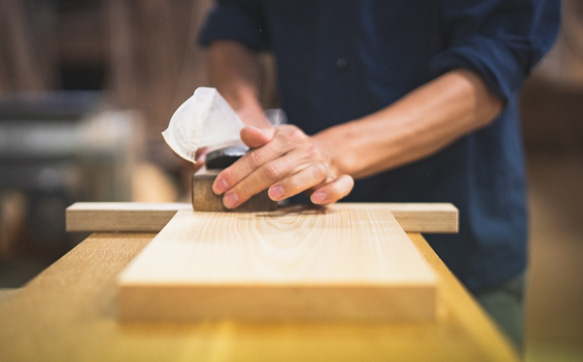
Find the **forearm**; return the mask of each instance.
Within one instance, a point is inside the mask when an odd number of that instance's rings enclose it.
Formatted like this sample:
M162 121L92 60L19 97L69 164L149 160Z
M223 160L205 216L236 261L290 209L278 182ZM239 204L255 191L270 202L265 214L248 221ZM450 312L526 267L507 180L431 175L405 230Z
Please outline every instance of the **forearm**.
M260 127L265 127L269 125L263 115L263 111L259 99L262 84L263 70L256 53L239 43L231 41L218 41L211 44L208 51L209 81L221 94L242 119L245 124Z
M424 158L442 149L461 137L490 123L501 110L502 102L492 94L483 81L475 73L465 70L454 70L415 90L394 104L363 118L328 129L314 136L317 143L330 152L339 173L349 174L356 178L361 178Z

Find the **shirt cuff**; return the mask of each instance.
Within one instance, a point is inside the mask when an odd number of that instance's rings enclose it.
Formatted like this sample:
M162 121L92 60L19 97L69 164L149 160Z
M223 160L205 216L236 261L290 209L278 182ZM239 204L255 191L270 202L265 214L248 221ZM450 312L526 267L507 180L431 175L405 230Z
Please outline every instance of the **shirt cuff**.
M514 96L520 89L534 64L534 60L538 60L542 55L542 50L530 42L516 39L512 40L504 40L477 35L465 44L457 45L435 56L430 63L430 71L436 77L452 69L461 68L472 70L482 78L493 93L502 100L505 101Z

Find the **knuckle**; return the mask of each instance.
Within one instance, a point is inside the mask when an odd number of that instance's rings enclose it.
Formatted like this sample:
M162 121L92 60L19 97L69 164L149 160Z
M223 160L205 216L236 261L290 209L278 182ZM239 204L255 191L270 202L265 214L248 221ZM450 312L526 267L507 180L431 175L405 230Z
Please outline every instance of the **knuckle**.
M328 174L328 168L325 164L321 163L314 163L311 168L314 176L316 179L321 180L327 178Z
M290 132L291 128L295 126L291 125L280 125L282 126L278 126L275 130L275 136L280 136L287 137L287 136Z
M297 179L292 177L286 183L286 189L288 194L294 195L297 193L302 191L303 190L302 187Z
M290 132L292 130L297 130L300 128L295 125L291 124L284 124L286 125L281 125L279 128L280 131L285 132Z
M270 162L262 166L262 169L265 176L270 180L278 180L281 176L281 172L274 162Z
M263 157L260 152L256 151L251 151L253 152L249 152L247 156L250 164L253 169L257 168L263 164Z
M306 151L309 158L314 159L321 159L322 157L322 155L321 150L317 147L313 145L310 145L307 149Z
M239 200L239 205L244 202L248 200L252 195L251 193L250 195L249 189L243 185L244 186L239 186L235 187L232 191L236 194Z
M295 142L299 142L304 141L307 137L304 132L299 129L298 127L294 126L290 126L289 130L288 128L287 136L291 141Z

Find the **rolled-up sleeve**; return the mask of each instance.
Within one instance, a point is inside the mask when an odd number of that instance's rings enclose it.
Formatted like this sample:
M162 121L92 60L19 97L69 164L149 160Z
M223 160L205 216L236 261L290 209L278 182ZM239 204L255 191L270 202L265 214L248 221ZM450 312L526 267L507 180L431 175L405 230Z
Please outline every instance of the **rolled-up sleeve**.
M215 2L211 10L200 31L198 41L203 46L207 46L215 40L233 40L244 44L250 48L259 51L268 50L269 46L268 38L261 4L257 1L247 0L220 0Z
M518 91L533 67L551 47L556 37L560 20L560 0L443 0L442 5L443 26L449 40L445 50L434 57L430 65L431 72L436 76L456 68L465 68L474 71L480 75L492 91L502 100L506 100Z

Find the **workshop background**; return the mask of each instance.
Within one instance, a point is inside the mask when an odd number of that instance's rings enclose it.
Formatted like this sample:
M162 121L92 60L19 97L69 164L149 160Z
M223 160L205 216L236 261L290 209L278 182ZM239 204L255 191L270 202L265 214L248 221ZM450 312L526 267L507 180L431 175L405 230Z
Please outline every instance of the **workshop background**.
M0 0L0 299L25 283L87 236L65 233L64 208L75 201L145 201L168 202L186 199L190 168L171 152L160 136L174 110L199 86L206 84L204 55L195 42L200 24L210 4L210 0ZM555 47L537 68L522 92L523 131L528 161L530 207L532 219L527 302L526 360L538 361L583 360L583 283L579 282L583 271L583 218L583 0L564 0L562 30ZM267 83L264 102L271 107L276 101L272 83Z

